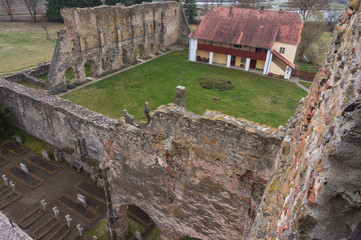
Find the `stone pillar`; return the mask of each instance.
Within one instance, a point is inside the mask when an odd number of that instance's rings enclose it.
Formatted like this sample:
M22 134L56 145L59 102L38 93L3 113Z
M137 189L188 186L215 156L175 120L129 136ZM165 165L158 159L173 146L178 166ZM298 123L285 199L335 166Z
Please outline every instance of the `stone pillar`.
M267 75L268 73L269 68L270 64L270 60L272 55L271 50L268 49L266 58L264 67L263 72L264 75Z
M230 67L231 59L231 55L228 55L227 58L227 67Z
M247 58L246 61L246 65L245 70L248 71L249 70L250 64L251 59L249 58Z
M198 39L190 38L189 39L189 61L196 61L197 49Z
M213 52L210 52L209 55L209 64L212 64L213 62Z
M174 104L175 104L181 107L185 108L186 106L186 88L182 86L177 86L175 92L174 100Z
M292 70L292 68L288 66L286 66L285 75L284 74L284 79L290 79L291 74Z

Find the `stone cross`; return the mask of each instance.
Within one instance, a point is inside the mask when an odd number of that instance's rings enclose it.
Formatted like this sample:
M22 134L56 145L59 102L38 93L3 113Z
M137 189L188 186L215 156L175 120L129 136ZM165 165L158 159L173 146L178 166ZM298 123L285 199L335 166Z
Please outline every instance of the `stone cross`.
M23 145L23 143L21 137L17 135L14 135L15 139L16 142L22 145Z
M20 162L20 166L21 170L26 174L29 175L29 173L28 169L25 164L21 163Z
M11 187L13 192L15 191L15 185L11 180L9 183Z
M77 224L76 227L78 229L80 237L81 235L82 237L83 226L82 228L80 224Z
M139 240L143 240L141 233L140 234L137 230L135 233L135 239Z
M174 104L175 104L181 107L185 108L186 106L186 88L182 86L177 86L175 90L174 100Z
M46 210L46 206L47 204L45 200L43 198L40 202L42 206L44 211Z
M42 151L42 157L49 161L50 159L48 154L46 150L44 149L40 150Z
M88 207L87 206L87 203L85 197L82 195L78 193L77 195L77 199L84 208Z
M70 228L70 224L72 220L72 219L68 213L65 217L65 218L67 222L67 227Z
M54 209L52 209L54 213L56 219L57 217L58 219L59 211L56 206L54 207L52 208Z
M3 177L2 178L3 180L5 185L7 186L8 184L8 179L5 174L1 176Z
M128 113L126 109L123 110L123 111L125 123L135 126L139 126L135 123L134 119L134 116Z

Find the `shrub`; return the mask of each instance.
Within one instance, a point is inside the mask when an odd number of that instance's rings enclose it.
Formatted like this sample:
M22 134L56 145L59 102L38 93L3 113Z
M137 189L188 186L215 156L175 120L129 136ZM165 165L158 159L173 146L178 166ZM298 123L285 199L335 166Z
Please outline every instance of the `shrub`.
M203 88L210 89L214 89L222 91L227 91L232 89L236 86L230 81L228 81L220 79L214 78L203 77L199 78L199 83Z

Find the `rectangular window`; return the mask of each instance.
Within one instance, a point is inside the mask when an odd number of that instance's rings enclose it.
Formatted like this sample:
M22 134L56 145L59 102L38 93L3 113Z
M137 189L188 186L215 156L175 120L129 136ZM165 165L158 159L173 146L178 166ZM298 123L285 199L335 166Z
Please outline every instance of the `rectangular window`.
M233 47L238 48L242 47L240 46L242 45L234 44Z
M245 63L246 61L246 59L245 58L241 58L241 63Z
M282 54L286 53L285 52L285 48L284 47L280 47L279 53L280 52Z

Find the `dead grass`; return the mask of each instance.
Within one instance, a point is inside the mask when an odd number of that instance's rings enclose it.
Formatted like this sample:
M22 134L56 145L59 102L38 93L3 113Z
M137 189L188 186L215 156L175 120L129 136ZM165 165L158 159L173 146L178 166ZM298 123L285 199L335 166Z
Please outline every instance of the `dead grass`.
M45 31L40 23L4 22L0 22L0 73L15 71L36 65L41 62L49 62L52 57L57 37L56 32L65 26L60 23L47 23L51 40L46 40L46 35Z

